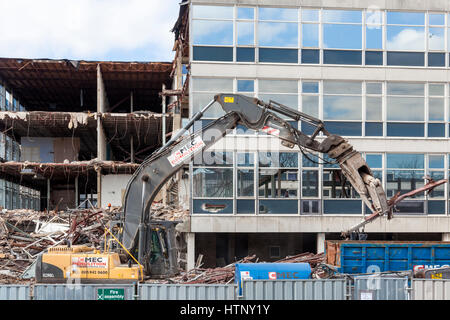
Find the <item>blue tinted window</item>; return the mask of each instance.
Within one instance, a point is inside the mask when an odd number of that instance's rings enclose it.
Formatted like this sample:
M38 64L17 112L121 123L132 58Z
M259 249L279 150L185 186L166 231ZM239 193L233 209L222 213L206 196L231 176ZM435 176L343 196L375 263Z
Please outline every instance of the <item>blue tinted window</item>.
M428 204L428 214L444 214L446 213L445 208L445 201L430 201L429 199Z
M422 83L415 83L395 82L388 82L387 85L387 94L390 95L410 95L423 96L424 94L424 84Z
M394 26L388 26L386 33L386 49L390 51L425 51L425 27L416 27ZM434 45L436 42L431 43Z
M445 137L445 124L435 123L432 123L428 124L428 137Z
M216 214L233 214L233 200L217 199L209 199L205 200L195 199L193 201L193 213Z
M432 26L441 26L445 25L445 15L443 14L437 13L430 13L428 16L430 20L428 24Z
M250 167L254 166L254 154L252 153L237 153L237 166L248 166L246 167L252 166Z
M330 133L339 135L348 136L361 136L362 134L362 127L360 122L336 122L326 121L325 123L325 127Z
M428 66L437 67L444 67L445 65L445 53L428 53Z
M305 167L318 167L318 163L316 162L321 162L321 160L316 156L312 154L307 154L308 158L303 155L302 156L302 166ZM310 159L312 160L309 160Z
M308 135L312 135L316 129L317 128L312 125L308 123L302 121L301 124L301 130L304 134Z
M362 29L361 25L332 24L323 24L323 48L340 49L362 49Z
M301 214L318 214L319 212L319 201L315 200L302 200L301 203L301 207L302 209Z
M298 10L296 9L284 8L264 8L260 7L259 10L259 20L272 20L293 21L297 21L298 19Z
M328 50L324 50L324 64L333 64L356 65L361 65L362 63L362 55L361 51L348 51Z
M194 6L193 7L193 17L196 18L202 18L223 19L232 19L233 17L233 7L231 6L208 6L196 5Z
M429 25L441 25L441 26L445 25L445 15L443 14L429 14Z
M361 11L345 10L323 10L323 21L326 22L333 22L354 23L361 23L362 21L362 13Z
M302 21L314 22L318 22L319 20L319 10L313 9L312 10L306 9L302 9Z
M239 47L236 49L237 53L236 51L237 56L236 57L236 61L241 62L254 62L255 60L255 49L253 48L241 48Z
M302 92L305 93L318 93L319 91L319 83L317 82L303 82L302 85Z
M323 201L324 205L324 208L323 213L326 214L361 214L362 212L362 204L360 200L325 200Z
M382 155L372 154L367 154L366 157L366 161L370 168L382 168Z
M253 92L254 90L254 80L237 80L237 88L238 92Z
M424 66L424 53L416 52L387 52L387 65L402 66Z
M259 203L259 213L262 214L297 214L298 212L298 201L296 200L260 200Z
M237 10L237 18L240 19L253 19L254 17L254 10L255 9L251 8L238 7Z
M402 201L395 206L398 211L396 214L424 214L425 210L424 205L425 205L424 201Z
M423 169L424 167L424 154L400 154L388 153L386 157L387 157L387 168L391 168L412 169Z
M425 21L425 14L423 13L407 12L399 12L391 11L393 12L388 11L387 14L387 24L411 25L424 25Z
M303 24L302 27L302 46L305 47L319 47L319 24Z
M258 23L258 30L259 34L258 39L260 46L277 47L298 47L298 25L294 23L263 22Z
M424 124L420 123L387 123L387 136L400 137L423 137L424 135Z
M383 65L383 52L373 51L366 51L365 56L365 64L368 65Z
M383 123L377 123L369 122L365 124L365 135L368 136L383 136Z
M193 45L233 45L233 21L221 21L193 20Z
M193 59L197 61L233 61L233 48L229 47L205 47L193 46Z
M253 200L237 200L237 213L244 214L254 214L255 212L255 201Z
M431 169L443 169L444 167L444 156L442 155L429 155L429 162L428 167Z
M254 43L254 23L252 22L238 22L236 23L237 43L239 45L253 45Z
M302 58L301 56L302 63L318 64L320 61L320 50L313 50L303 49L301 50Z
M298 167L298 154L294 152L280 152L282 153L274 152L259 152L258 156L259 158L259 167L285 167L294 168Z
M298 50L294 49L278 49L260 48L259 51L259 61L262 62L269 62L290 63L298 63Z
M381 26L367 26L366 31L366 48L369 49L382 49L382 30Z

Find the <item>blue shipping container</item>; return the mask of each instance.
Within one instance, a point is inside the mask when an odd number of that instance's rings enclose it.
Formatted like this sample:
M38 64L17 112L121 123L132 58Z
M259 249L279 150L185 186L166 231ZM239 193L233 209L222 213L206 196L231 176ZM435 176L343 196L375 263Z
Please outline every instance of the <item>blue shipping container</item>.
M342 273L371 273L389 271L405 271L425 269L441 267L450 265L450 242L402 242L370 241L326 241L325 245L326 251L327 263L333 265L338 266L338 271Z
M242 295L242 280L248 279L249 280L253 279L272 280L306 279L310 278L311 272L311 266L307 263L237 263L235 266L235 283L238 283L239 289L239 295Z

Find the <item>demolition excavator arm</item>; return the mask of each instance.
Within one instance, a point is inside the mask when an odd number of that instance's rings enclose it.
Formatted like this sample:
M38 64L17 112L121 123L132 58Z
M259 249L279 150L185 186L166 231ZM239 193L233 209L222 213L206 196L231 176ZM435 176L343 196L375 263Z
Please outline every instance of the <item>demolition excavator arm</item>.
M322 121L318 119L273 101L267 103L258 99L236 94L217 94L212 101L193 117L186 126L173 136L166 144L144 161L131 178L126 189L124 205L122 242L127 249L138 253L138 261L144 265L147 274L151 274L150 255L151 248L150 215L151 205L157 194L163 186L176 172L193 159L194 155L210 147L236 127L242 125L250 129L263 131L282 140L282 144L291 148L297 147L306 155L307 150L325 154L338 163L344 175L359 194L373 214L384 215L389 209L385 193L379 180L375 178L367 164L360 154L341 136L330 134L326 129ZM194 122L200 120L207 109L215 103L219 103L225 112L224 116L210 123L197 132L188 133ZM295 121L307 123L315 128L313 134L309 136L294 127L285 119L287 117Z

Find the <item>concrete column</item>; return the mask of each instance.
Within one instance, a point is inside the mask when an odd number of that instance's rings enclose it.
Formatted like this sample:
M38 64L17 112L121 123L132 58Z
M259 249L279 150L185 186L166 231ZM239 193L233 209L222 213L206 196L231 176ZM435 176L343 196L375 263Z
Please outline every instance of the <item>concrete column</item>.
M164 83L162 86L162 145L163 147L166 143L166 98L165 91L166 87ZM162 201L165 206L167 203L167 184L165 184L161 190L162 194Z
M135 157L134 144L134 140L133 136L130 136L130 162L133 163L135 162ZM134 100L133 91L131 91L130 94L130 113L133 113L134 111Z
M106 160L106 137L103 128L101 120L101 113L104 113L106 110L107 101L104 84L103 82L100 64L98 64L97 67L97 111L98 115L97 120L97 159L101 161ZM97 208L101 208L101 169L97 173Z
M51 190L50 179L47 179L47 210L50 211L50 198Z
M75 177L75 208L78 207L79 203L79 184L78 177L79 176Z
M443 233L442 236L442 241L446 241L450 242L450 233Z
M97 65L97 113L104 113L106 109L106 96L105 89L102 77L100 65ZM97 156L98 160L106 160L106 139L101 121L101 115L99 114L97 118Z
M195 266L195 233L188 233L186 234L187 248L187 270L185 271L188 271L194 268Z
M325 252L325 233L317 233L317 253L320 253Z

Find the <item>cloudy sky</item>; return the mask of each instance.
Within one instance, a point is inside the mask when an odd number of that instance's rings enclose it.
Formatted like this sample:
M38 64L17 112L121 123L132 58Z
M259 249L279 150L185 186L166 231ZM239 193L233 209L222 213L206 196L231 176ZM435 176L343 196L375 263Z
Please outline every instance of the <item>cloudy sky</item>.
M127 61L171 61L174 55L172 51L174 36L170 31L178 18L179 4L180 0L0 0L0 57L27 58L75 59L92 60Z

